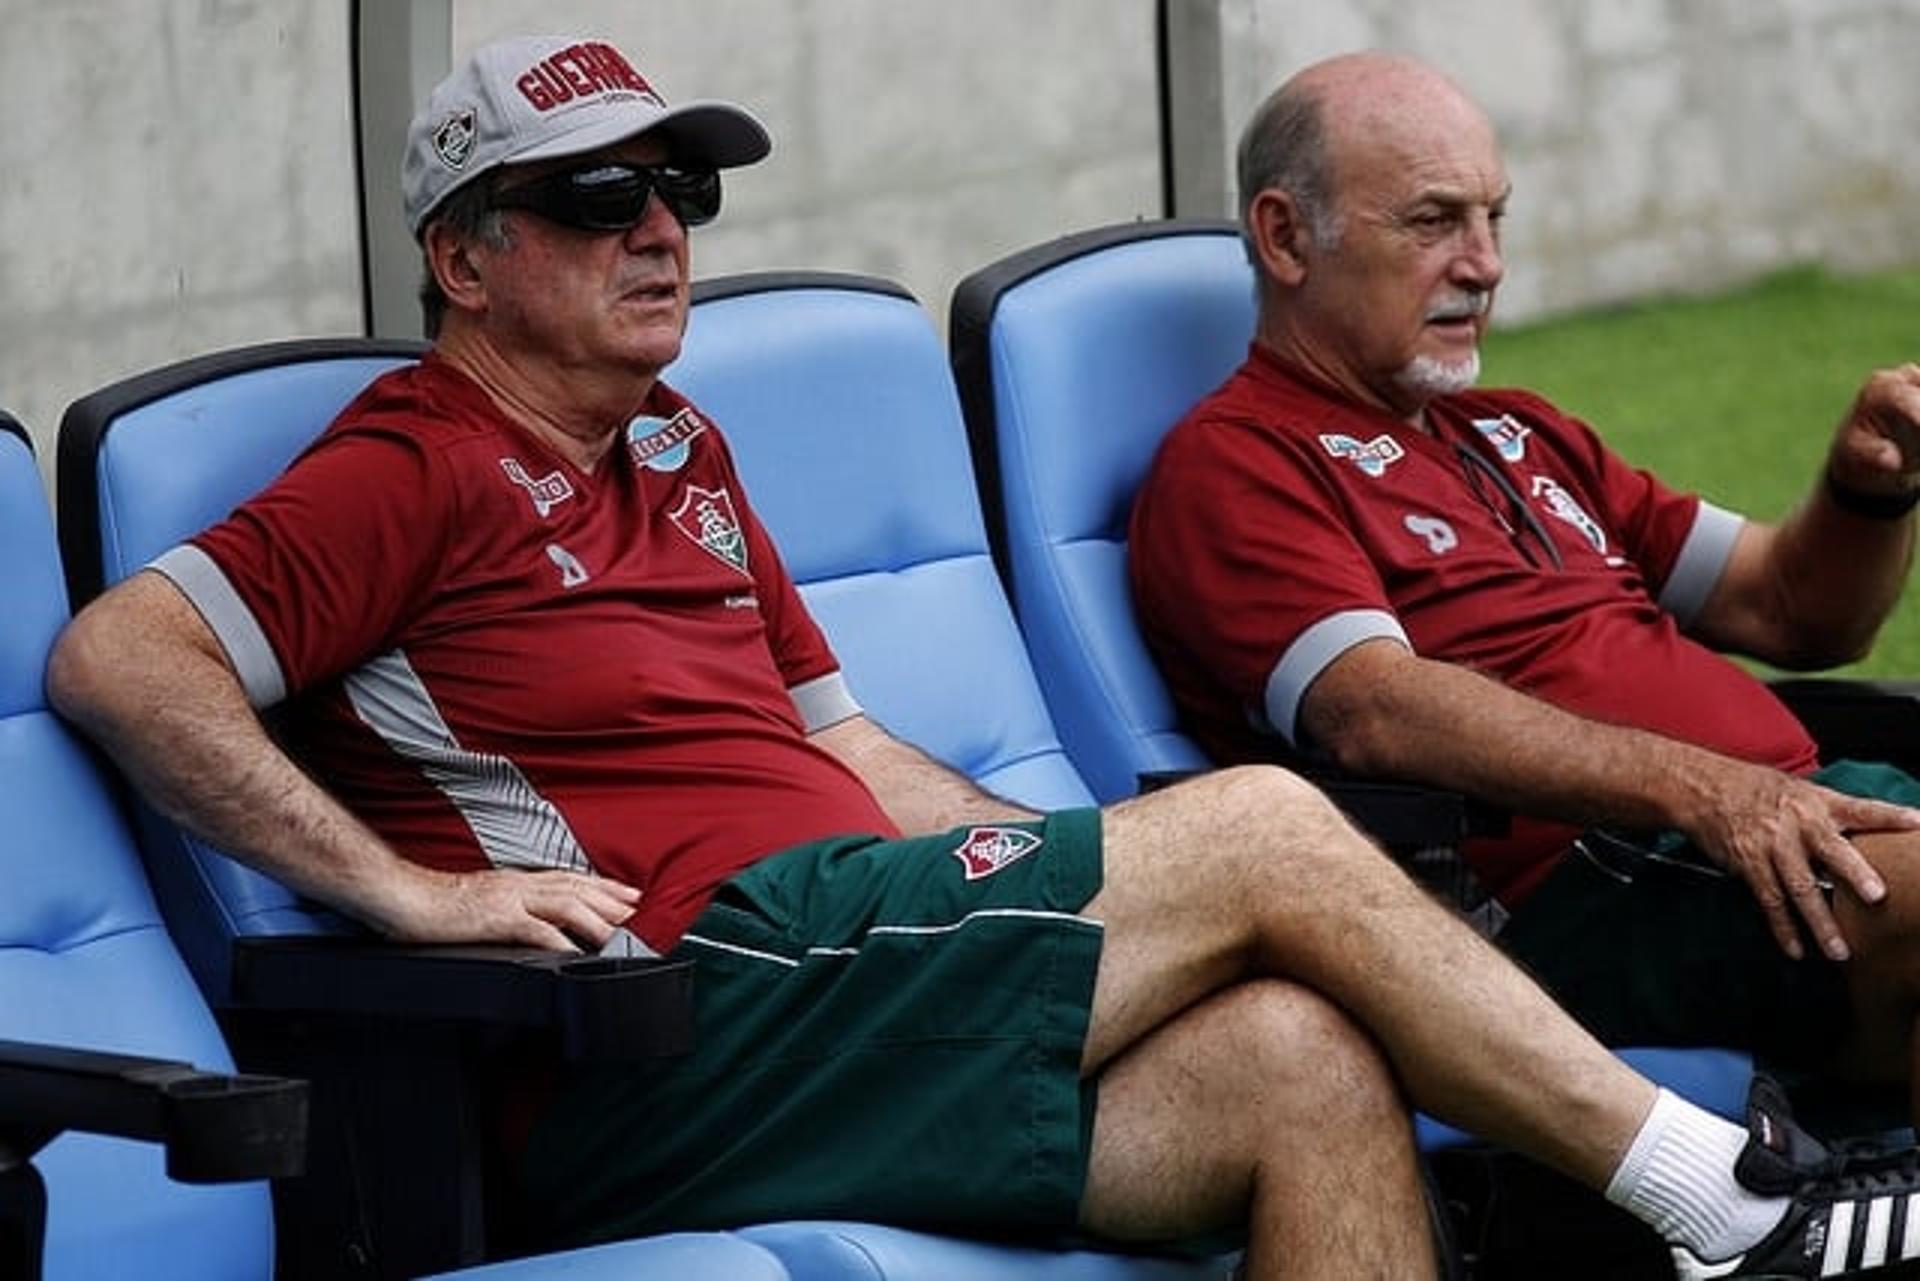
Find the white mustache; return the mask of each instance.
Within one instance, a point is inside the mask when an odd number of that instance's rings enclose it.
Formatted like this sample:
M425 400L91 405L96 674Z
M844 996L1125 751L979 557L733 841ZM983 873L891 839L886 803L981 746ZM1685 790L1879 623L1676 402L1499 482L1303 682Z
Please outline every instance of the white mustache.
M1457 320L1481 316L1487 313L1491 304L1491 291L1474 290L1441 300L1431 305L1426 314L1426 320L1433 321Z

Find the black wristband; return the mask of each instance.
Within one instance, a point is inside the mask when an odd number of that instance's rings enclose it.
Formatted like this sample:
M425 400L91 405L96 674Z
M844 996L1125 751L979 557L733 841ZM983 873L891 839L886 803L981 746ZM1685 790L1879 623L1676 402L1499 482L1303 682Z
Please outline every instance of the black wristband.
M1884 495L1868 493L1843 485L1829 469L1825 475L1825 486L1828 497L1841 509L1869 519L1891 521L1905 518L1920 502L1920 490L1910 490L1897 494Z

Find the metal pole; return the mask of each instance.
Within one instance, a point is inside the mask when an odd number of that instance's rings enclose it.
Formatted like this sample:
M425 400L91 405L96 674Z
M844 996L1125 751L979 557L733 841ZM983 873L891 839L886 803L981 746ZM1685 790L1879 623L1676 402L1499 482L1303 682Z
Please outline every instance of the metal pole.
M417 299L420 257L403 218L399 170L406 129L416 107L451 66L452 0L355 0L353 7L354 98L356 122L356 155L360 204L363 309L366 333L379 338L418 338L422 332Z

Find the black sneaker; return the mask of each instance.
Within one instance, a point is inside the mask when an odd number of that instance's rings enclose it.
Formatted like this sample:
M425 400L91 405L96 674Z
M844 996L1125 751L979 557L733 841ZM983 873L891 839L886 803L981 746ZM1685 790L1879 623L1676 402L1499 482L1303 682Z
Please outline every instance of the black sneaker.
M1772 1278L1781 1281L1866 1275L1875 1278L1920 1277L1920 1152L1910 1148L1894 1151L1866 1148L1832 1151L1796 1126L1778 1084L1756 1075L1746 1108L1750 1137L1734 1169L1737 1181L1756 1194L1791 1198L1788 1212L1779 1225L1749 1251L1725 1260L1701 1260L1685 1247L1672 1246L1675 1275L1682 1281L1708 1281L1715 1278Z

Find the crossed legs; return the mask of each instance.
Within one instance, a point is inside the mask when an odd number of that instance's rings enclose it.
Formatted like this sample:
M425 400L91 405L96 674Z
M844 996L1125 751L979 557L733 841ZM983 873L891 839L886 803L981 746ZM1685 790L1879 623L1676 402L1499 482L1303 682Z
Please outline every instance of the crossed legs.
M1277 768L1229 769L1107 810L1104 823L1105 885L1085 911L1107 927L1084 1066L1102 1081L1084 1220L1093 1228L1128 1234L1125 1224L1153 1223L1157 1233L1197 1230L1242 1217L1250 1224L1249 1277L1402 1275L1425 1250L1426 1228L1402 1092L1413 1105L1544 1161L1596 1188L1604 1186L1652 1105L1655 1091L1563 1014L1529 979L1423 893L1310 786ZM1341 1195L1363 1179L1362 1195Z

